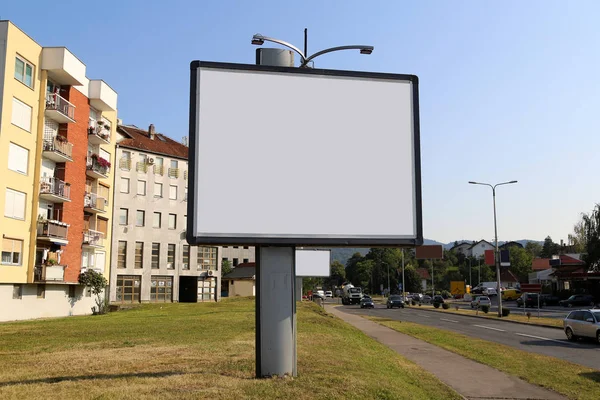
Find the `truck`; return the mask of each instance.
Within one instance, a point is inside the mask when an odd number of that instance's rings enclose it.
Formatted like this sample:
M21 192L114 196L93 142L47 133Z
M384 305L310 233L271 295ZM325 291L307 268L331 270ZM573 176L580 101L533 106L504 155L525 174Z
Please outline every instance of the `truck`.
M343 286L342 304L346 305L355 304L359 304L363 296L362 291L360 287L356 287L351 284L347 284Z

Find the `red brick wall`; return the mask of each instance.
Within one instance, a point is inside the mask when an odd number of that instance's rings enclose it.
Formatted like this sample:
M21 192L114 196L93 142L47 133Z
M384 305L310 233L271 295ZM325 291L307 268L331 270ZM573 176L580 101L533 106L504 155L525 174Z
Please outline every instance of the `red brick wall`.
M86 162L88 143L88 137L87 130L88 126L89 110L88 98L71 86L64 95L75 107L75 123L61 124L60 132L66 136L68 141L73 144L72 153L73 162L65 163L64 178L65 182L70 183L71 202L63 204L63 221L69 224L68 236L69 244L63 247L64 252L61 259L67 266L64 278L66 282L77 282L81 267L82 248L84 219L84 200L86 176Z

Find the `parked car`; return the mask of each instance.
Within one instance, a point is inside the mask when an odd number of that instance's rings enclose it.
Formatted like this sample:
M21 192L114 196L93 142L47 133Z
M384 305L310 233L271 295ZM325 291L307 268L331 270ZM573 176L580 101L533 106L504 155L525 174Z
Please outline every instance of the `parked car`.
M374 308L374 304L371 298L366 296L362 298L360 302L360 308Z
M483 287L477 286L471 289L471 294L483 294Z
M431 296L427 295L423 295L421 299L421 302L427 304L431 302L432 298Z
M542 294L540 298L540 303L544 306L554 305L558 305L561 299L557 296L549 294Z
M517 299L517 306L520 307L528 307L537 308L538 306L538 294L536 293L524 293L522 296ZM540 302L539 304L541 308L543 305L540 297Z
M326 296L325 297L325 292L322 290L317 290L316 292L321 298L325 298Z
M573 295L565 300L559 301L559 305L566 307L579 306L594 306L595 302L594 297L590 295Z
M392 296L388 297L386 305L388 309L396 307L403 308L404 308L404 302L401 295L390 295Z
M416 293L418 294L412 294L412 298L413 300L418 302L422 301L423 296L424 295Z
M506 289L502 291L502 300L506 301L510 301L518 299L521 295L521 291L517 289Z
M332 298L333 296L333 292L331 291L325 291L325 297L327 297Z
M564 330L568 340L572 341L576 340L580 337L587 337L594 338L600 344L600 310L593 309L595 310L585 310L571 311L563 321Z
M432 303L440 303L440 304L445 302L443 296L439 295L435 295L433 298Z
M482 306L486 306L491 307L491 300L486 296L478 296L472 300L471 303L471 308L479 308Z
M497 295L497 291L496 288L487 287L483 289L482 293L487 296L495 296Z

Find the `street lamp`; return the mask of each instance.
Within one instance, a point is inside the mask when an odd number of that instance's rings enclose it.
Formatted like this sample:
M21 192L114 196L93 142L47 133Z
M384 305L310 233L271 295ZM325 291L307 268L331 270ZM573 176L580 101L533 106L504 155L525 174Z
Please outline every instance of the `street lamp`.
M307 32L305 28L305 35L304 52L293 45L287 42L277 39L264 36L260 34L255 34L252 39L251 43L254 45L263 45L265 41L276 43L286 47L297 53L301 58L301 62L300 67L307 67L307 64L315 58L326 53L343 50L359 50L361 54L369 55L373 52L374 48L373 46L361 45L350 45L333 47L322 50L309 56L307 54Z
M496 202L495 198L496 194L496 187L498 186L517 183L517 179L512 181L504 182L493 185L487 183L483 183L471 181L467 182L470 184L488 186L492 188L493 198L494 220L495 238L495 261L497 280L497 286L498 308L498 317L502 317L502 309L501 286L499 254L498 239L497 230L496 207Z

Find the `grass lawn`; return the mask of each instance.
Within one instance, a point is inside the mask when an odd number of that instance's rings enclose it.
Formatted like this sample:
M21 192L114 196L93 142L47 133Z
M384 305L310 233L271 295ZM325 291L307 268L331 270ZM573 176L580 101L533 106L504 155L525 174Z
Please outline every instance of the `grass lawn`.
M380 399L460 399L458 395L432 375L342 321L331 316L311 302L298 305L298 378L254 379L254 301L250 299L229 299L219 303L146 305L102 316L75 317L0 324L0 399L37 399L41 398L66 399L137 399L150 398L173 399L268 399L275 398L298 399L331 398Z
M527 311L531 312L531 318L529 319L522 312L516 313L511 312L510 316L499 318L496 312L491 311L487 314L481 311L477 312L476 310L462 309L456 310L450 302L450 307L447 311L441 308L435 309L432 305L410 306L411 307L432 310L445 313L452 313L456 314L478 316L484 318L509 320L528 323L534 325L544 325L558 327L562 328L563 324L563 320L559 318L537 317L537 311L528 309Z
M529 382L555 391L562 394L571 399L592 400L600 399L600 371L548 356L527 352L503 345L428 326L376 317L367 318L400 332L425 341L510 374Z

